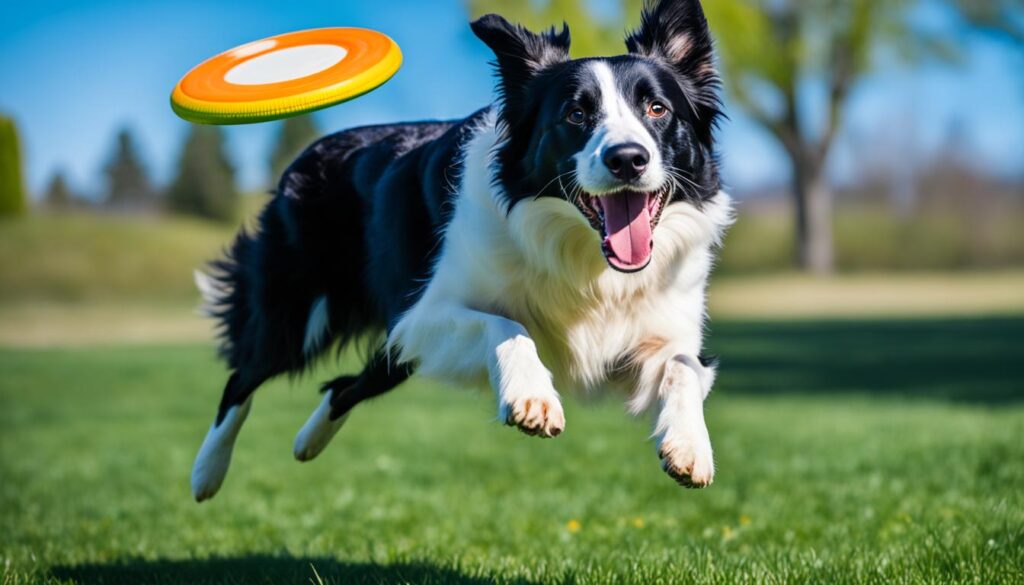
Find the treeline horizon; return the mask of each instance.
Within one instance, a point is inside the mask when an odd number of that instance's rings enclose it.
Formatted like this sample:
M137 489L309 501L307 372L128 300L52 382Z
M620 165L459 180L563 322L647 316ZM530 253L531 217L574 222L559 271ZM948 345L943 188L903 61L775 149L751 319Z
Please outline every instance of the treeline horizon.
M960 137L955 132L935 155L909 166L885 144L859 150L856 181L833 184L836 269L956 269L1004 267L1024 265L1024 240L1019 239L1019 226L1024 219L1024 177L1005 179L982 171L962 154ZM53 172L44 190L29 198L24 187L16 128L10 118L0 117L0 215L17 216L25 213L103 215L128 217L163 216L198 217L227 227L237 225L255 206L245 201L235 181L235 170L228 157L222 128L211 126L192 126L181 144L172 178L164 184L156 184L149 172L132 129L124 126L114 136L112 147L98 169L100 189L86 194L76 190L61 170ZM778 184L736 192L738 220L723 251L722 268L728 272L742 272L799 269L797 229L792 220L790 185ZM269 193L288 163L321 134L309 116L281 121L267 164Z
M43 190L29 202L45 211L89 211L134 214L173 213L229 223L239 220L241 192L236 181L236 169L228 156L223 129L217 126L191 125L179 151L172 177L164 186L156 183L142 157L133 129L126 124L117 131L111 152L98 172L102 175L102 186L98 192L87 194L74 188L62 168L54 169ZM274 146L267 162L272 183L276 180L295 157L318 136L318 128L310 115L286 119L280 123Z

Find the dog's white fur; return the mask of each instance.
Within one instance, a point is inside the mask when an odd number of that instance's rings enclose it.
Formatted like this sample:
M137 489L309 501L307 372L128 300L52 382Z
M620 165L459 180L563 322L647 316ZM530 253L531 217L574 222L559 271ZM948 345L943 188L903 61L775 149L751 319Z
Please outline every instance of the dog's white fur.
M589 64L590 71L597 81L601 92L600 123L584 147L575 157L577 179L585 191L594 196L620 190L621 186L616 178L612 175L603 161L604 152L610 147L626 143L636 143L644 147L650 155L647 169L640 178L635 190L652 192L658 190L665 184L667 172L663 165L662 157L657 144L647 129L636 116L629 103L617 88L612 70L606 62L596 61Z
M332 421L330 417L333 388L325 392L320 404L312 414L296 436L293 453L295 458L300 461L308 461L318 456L344 424L348 417L348 413Z
M220 488L228 471L235 442L239 432L251 409L252 398L250 397L243 403L230 408L219 425L214 422L205 438L195 460L191 477L191 488L196 501L201 502L214 496Z
M202 302L198 309L199 314L208 317L214 317L218 308L229 294L230 290L222 282L199 270L194 270L193 273L194 282L201 295Z
M315 299L312 305L304 334L303 351L307 356L314 356L320 347L329 332L329 319L328 302L326 296L321 295Z
M701 404L708 393L715 373L698 362L705 316L705 288L712 262L712 250L733 218L730 197L721 192L699 209L684 202L667 206L655 231L653 257L647 269L626 275L608 268L597 235L573 204L554 198L525 199L509 210L494 177L494 153L504 138L493 113L480 125L464 149L464 174L434 273L418 301L394 326L387 343L405 361L418 362L420 374L457 383L490 381L498 397L500 418L530 432L549 436L565 424L555 387L594 387L606 381L617 368L632 372L630 410L637 414L658 401L660 409L655 430L666 469L696 485L707 485L712 480L713 462Z

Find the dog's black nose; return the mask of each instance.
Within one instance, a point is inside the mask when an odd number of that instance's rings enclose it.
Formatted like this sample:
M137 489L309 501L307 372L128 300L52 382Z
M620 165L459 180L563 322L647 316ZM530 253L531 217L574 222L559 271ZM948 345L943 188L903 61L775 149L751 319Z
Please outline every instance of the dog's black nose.
M644 173L650 160L650 154L646 148L637 143L624 143L607 148L602 157L605 165L616 178L626 181L634 179Z

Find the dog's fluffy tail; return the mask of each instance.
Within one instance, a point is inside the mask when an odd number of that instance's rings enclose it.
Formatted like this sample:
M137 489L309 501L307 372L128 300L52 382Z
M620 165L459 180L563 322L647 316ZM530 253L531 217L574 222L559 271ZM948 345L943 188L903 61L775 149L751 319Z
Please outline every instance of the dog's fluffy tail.
M251 257L255 239L243 228L222 257L209 263L205 269L194 271L194 280L202 299L198 311L203 315L215 320L221 341L220 352L233 369L246 366L250 360L246 355L250 350L246 345L246 340L250 338L255 342L263 342L264 328L259 321L260 315L251 308L253 284L244 263ZM280 335L280 330L268 333Z
M215 318L217 315L217 308L223 306L226 300L230 295L230 289L229 284L203 271L196 269L193 273L194 282L201 295L201 303L198 308L198 312L205 317Z

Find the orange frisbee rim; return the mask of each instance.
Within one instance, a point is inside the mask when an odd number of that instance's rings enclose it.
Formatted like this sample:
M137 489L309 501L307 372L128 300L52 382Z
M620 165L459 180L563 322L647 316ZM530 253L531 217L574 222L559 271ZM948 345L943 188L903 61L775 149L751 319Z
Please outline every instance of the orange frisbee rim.
M393 76L401 65L402 55L398 45L384 34L369 29L333 27L299 31L277 35L236 47L209 59L189 71L176 85L171 96L172 109L181 117L189 121L206 124L241 124L273 120L322 109L354 98L380 86ZM332 45L345 50L343 57L333 65L305 76L275 82L240 84L227 81L228 74L243 63L277 51L310 45Z

